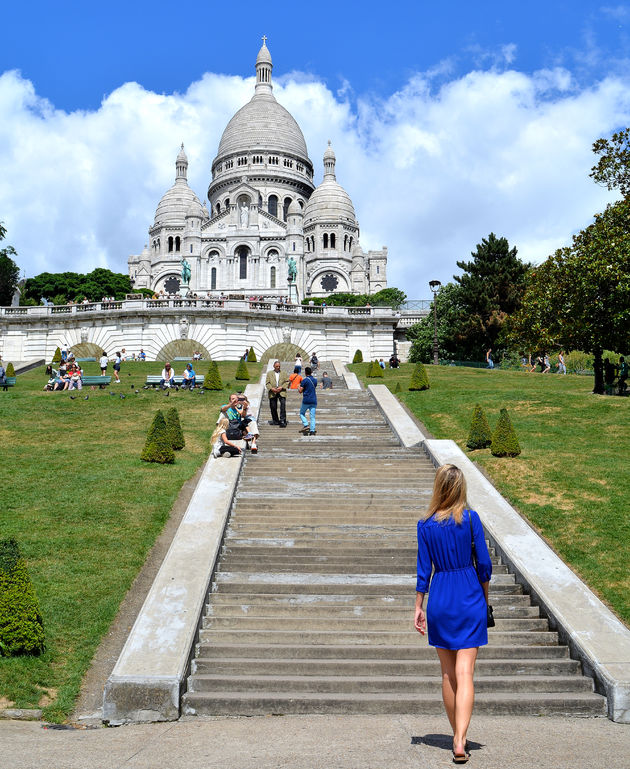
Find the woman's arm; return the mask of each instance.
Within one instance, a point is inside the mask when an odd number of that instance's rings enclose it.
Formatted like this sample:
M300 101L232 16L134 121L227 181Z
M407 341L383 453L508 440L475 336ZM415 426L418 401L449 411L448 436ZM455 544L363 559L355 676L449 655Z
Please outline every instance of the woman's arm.
M227 438L227 436L226 432L225 432L220 435L221 439L225 445L230 446L237 448L239 452L241 452L241 448Z
M424 593L417 592L416 595L415 609L414 624L416 630L422 635L424 635L426 631L426 617L422 605L424 598Z

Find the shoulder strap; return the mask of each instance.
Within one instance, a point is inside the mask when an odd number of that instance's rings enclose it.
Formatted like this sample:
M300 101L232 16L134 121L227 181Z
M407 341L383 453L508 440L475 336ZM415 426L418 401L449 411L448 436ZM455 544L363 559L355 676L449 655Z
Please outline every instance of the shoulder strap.
M477 560L476 549L473 530L472 522L472 518L470 510L468 512L469 522L471 537L471 552L472 562L475 569L477 572Z

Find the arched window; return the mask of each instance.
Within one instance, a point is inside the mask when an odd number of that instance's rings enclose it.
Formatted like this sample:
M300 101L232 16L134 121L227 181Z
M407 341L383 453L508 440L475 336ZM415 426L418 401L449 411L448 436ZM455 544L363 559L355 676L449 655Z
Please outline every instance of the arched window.
M220 214L221 210L221 206L220 202L217 202L216 207L216 213L219 214Z
M175 239L175 251L178 252L180 251L181 241L179 236L178 235Z
M324 233L323 238L323 248L326 249L328 248L328 234L326 233Z
M335 247L335 235L333 232L330 236L330 246L333 250Z
M211 287L210 285L211 290L216 290L217 276L217 270L214 266L211 270Z
M270 270L270 288L275 289L276 287L276 267L272 266Z
M287 197L284 199L283 206L283 221L287 221L289 207L292 201L291 198Z
M259 192L258 201L258 206L259 210L262 210L263 203L263 199L261 194ZM262 163L262 158L261 161Z
M351 236L349 239L349 249L351 252L353 244L353 239Z
M345 251L347 250L348 236L346 235L344 235L344 241L343 250Z
M229 210L230 202L229 198L226 198L224 205L225 208Z
M168 241L168 251L170 254L173 250L173 237L171 236L169 236Z
M237 252L239 259L239 279L247 279L247 262L249 249L245 246L240 246Z
M268 199L268 213L272 215L277 217L278 211L278 197L275 195L270 195Z

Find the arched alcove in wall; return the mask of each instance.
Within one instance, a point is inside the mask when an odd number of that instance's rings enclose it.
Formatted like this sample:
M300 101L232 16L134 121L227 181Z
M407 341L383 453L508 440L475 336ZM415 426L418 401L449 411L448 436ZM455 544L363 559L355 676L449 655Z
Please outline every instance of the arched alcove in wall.
M98 360L101 356L103 351L103 347L90 342L83 342L71 346L72 353L76 359L93 357ZM112 355L115 350L106 350L107 355Z
M186 358L192 360L193 352L199 352L205 360L209 360L211 356L207 349L200 343L192 339L178 339L170 342L163 346L156 357L156 361L172 361L176 358ZM175 365L176 373L182 373L180 372Z
M278 360L284 363L291 364L290 370L293 370L293 362L297 354L300 354L303 360L303 365L306 365L310 359L310 355L302 348L297 345L290 343L284 342L273 345L266 350L260 359L261 363L266 364L270 361ZM288 365L283 368L289 370Z

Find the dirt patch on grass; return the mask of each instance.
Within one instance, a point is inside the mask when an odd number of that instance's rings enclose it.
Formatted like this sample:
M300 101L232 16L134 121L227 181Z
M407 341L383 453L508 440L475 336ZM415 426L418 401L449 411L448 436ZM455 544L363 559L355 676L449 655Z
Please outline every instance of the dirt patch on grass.
M51 688L43 691L43 693L38 702L38 706L41 708L45 707L51 704L56 701L58 693L57 689Z
M534 413L538 415L545 414L556 414L562 412L562 408L554 406L544 406L535 400L527 401L517 401L510 406L511 410L522 413Z
M0 696L0 710L3 710L8 708L12 708L15 704L14 702L3 696Z

